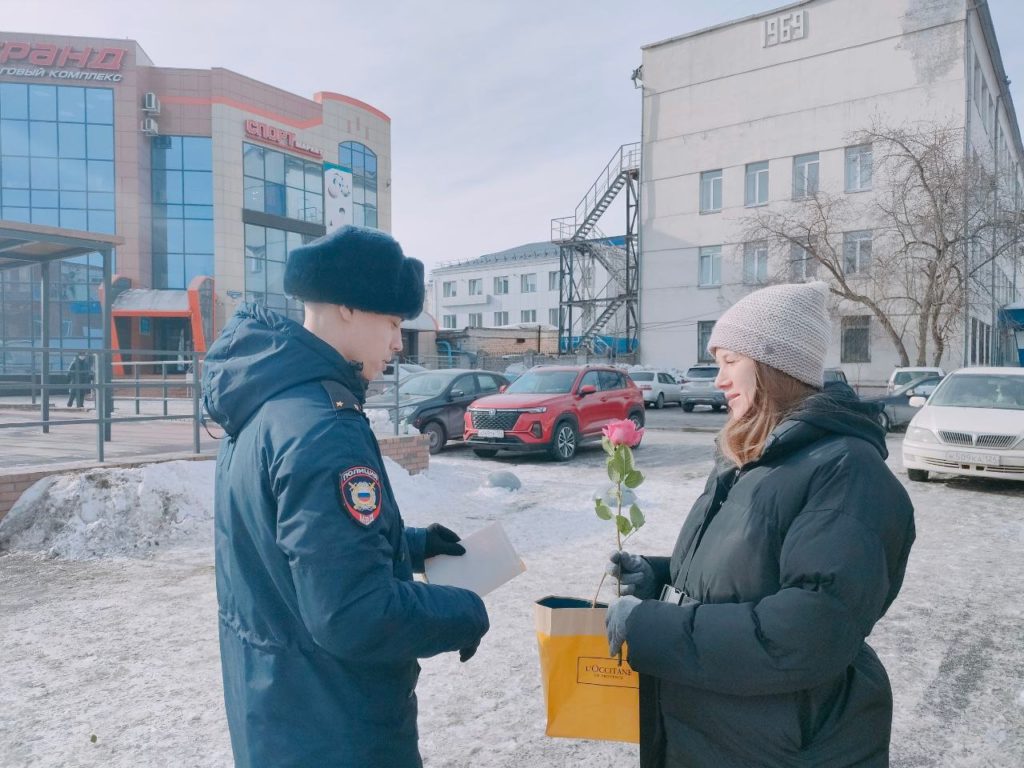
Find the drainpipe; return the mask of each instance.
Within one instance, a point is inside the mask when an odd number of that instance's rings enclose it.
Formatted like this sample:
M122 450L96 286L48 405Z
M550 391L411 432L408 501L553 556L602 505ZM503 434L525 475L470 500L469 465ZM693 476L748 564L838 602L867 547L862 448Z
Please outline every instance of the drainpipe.
M970 14L977 9L974 3L968 6L965 18L964 37L965 99L965 113L963 159L964 165L963 196L963 205L962 209L964 230L962 234L963 260L963 357L962 366L966 368L969 364L970 293L970 235L969 220L970 164L970 143L972 110L971 97L974 86L970 40Z
M989 365L997 364L997 336L996 332L997 312L995 290L996 257L998 242L998 232L995 225L998 221L999 185L999 105L1003 95L1001 91L997 96L994 111L993 145L994 155L994 183L993 208L992 251L990 265L990 294L991 316L989 355Z

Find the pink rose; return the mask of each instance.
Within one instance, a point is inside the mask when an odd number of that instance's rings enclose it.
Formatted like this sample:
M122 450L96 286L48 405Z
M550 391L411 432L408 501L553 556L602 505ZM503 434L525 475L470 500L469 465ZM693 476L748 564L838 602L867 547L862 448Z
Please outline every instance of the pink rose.
M602 433L615 446L623 445L631 447L637 446L643 437L644 429L638 428L630 419L613 421L603 428Z

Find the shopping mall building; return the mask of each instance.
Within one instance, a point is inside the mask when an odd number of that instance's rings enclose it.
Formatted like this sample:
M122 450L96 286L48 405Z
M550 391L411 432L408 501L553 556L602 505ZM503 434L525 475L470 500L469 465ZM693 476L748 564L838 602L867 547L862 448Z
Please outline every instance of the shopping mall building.
M285 297L282 286L285 255L291 249L347 222L390 230L390 118L380 110L349 96L323 91L307 99L222 68L188 69L157 67L135 41L0 32L0 225L24 224L117 235L124 239L113 257L112 310L115 347L171 350L203 349L241 301L256 301L301 319L301 306ZM50 325L54 347L102 347L100 291L102 271L99 255L66 260L50 273ZM0 271L0 346L39 344L41 319L39 265Z

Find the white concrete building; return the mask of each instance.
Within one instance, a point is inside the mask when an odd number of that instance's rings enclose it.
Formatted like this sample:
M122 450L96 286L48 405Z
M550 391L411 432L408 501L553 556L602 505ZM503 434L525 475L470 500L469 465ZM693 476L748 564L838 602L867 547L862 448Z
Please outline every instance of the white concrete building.
M744 242L750 216L761 206L769 211L815 191L870 201L884 192L872 184L872 147L858 143L855 135L877 121L896 126L928 121L966 127L971 152L990 168L996 161L1019 186L1023 147L987 5L963 0L806 0L764 13L647 46L643 50L643 149L641 197L640 344L644 363L683 368L705 356L706 341L717 317L741 296L781 274L790 257ZM829 365L843 367L852 384L879 385L898 362L895 347L863 304L837 303ZM978 289L971 296L968 363L987 363L994 308L1021 299L1022 280L1013 258L996 261L995 292ZM878 221L868 218L836 237L853 265L869 263L873 241L879 249ZM953 340L946 349L942 364L949 369L963 365L963 343ZM905 341L913 363L913 338ZM1015 365L1011 347L1004 360Z

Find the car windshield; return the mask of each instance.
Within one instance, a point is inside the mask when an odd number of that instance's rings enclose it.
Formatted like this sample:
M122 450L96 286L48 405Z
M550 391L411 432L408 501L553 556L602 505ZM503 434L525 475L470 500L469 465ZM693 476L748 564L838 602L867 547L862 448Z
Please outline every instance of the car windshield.
M686 378L691 379L713 379L718 375L718 368L701 367L699 368L695 367L688 370L686 374Z
M654 381L654 372L632 372L628 375L635 381Z
M513 382L507 389L505 393L520 394L560 394L570 392L577 375L576 371L531 371L525 373Z
M439 395L454 377L448 373L424 373L411 376L399 384L399 394L403 397L421 397Z
M1018 410L1024 410L1024 376L991 374L963 374L949 376L932 396L929 405Z
M910 370L897 372L894 377L893 383L895 387L899 387L908 383L913 380L921 378L928 375L934 375L934 372L926 371L908 371Z
M918 374L911 380L907 380L906 383L896 389L892 395L906 395L911 393L911 391L918 387L931 387L933 390L941 380L941 377L933 374Z

